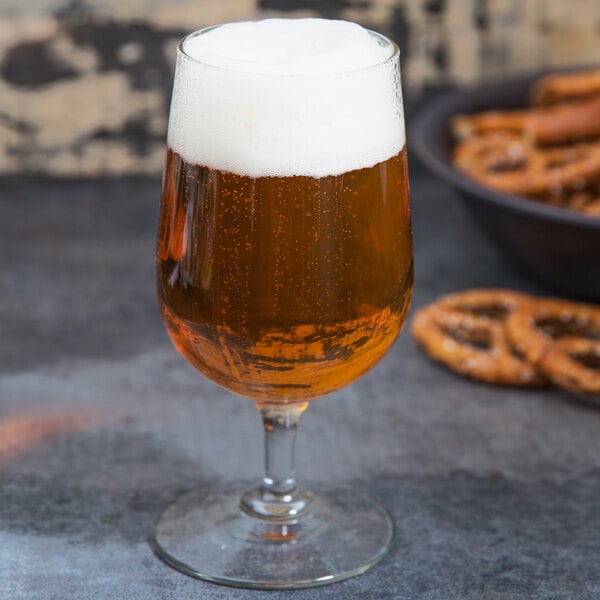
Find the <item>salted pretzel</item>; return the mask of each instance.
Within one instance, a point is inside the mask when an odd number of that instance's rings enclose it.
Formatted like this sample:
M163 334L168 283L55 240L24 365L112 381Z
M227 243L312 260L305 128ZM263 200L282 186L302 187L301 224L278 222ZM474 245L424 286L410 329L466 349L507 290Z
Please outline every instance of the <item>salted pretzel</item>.
M453 161L456 166L470 174L482 172L504 172L521 168L527 161L528 146L519 134L507 132L494 132L487 135L468 138L454 148Z
M488 111L472 114L458 114L451 119L450 128L455 139L464 140L474 136L480 136L495 132L520 133L529 143L541 145L559 144L588 139L600 136L600 95L568 104L520 110Z
M583 143L562 147L543 149L534 146L521 136L506 132L496 132L488 135L468 138L454 149L453 161L456 166L477 181L503 192L525 195L540 196L550 193L553 189L582 189L589 182L597 179L600 172L600 142L592 143Z
M450 120L450 131L456 142L452 155L452 161L456 167L480 183L501 192L528 197L567 209L578 211L586 216L600 218L600 191L596 184L600 179L600 69L564 74L548 75L535 82L531 90L532 106L516 110L498 110L456 115Z
M600 217L600 191L592 189L586 189L579 191L577 191L566 198L564 204L568 208L581 212L592 217Z
M444 364L456 372L471 378L498 385L542 386L549 382L532 365L513 350L505 334L504 322L508 315L529 301L527 296L506 290L472 290L446 296L416 312L411 327L413 336L431 358Z
M600 307L592 305L552 299L537 299L521 306L510 314L506 320L506 332L509 342L523 354L528 360L557 386L577 393L600 396Z
M600 135L600 96L593 97L572 103L555 105L541 109L532 109L524 130L525 135L540 145L561 144L594 138Z
M527 119L530 114L529 110L496 110L492 111L487 111L471 114L458 114L451 118L450 123L450 128L453 138L458 141L473 137L497 132L522 133L526 126Z
M531 92L531 100L534 105L543 105L574 100L600 94L600 69L588 70L573 73L555 74L548 75L540 78L534 85Z

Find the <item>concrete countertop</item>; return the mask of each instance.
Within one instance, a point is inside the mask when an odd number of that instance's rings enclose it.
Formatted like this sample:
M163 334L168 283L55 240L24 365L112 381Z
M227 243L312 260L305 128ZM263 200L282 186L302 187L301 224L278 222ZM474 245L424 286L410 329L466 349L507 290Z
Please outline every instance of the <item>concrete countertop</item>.
M195 372L170 345L156 307L153 271L154 234L160 184L154 179L117 179L98 181L3 181L0 186L0 333L0 596L1 600L128 599L364 598L383 599L600 599L600 412L557 390L529 391L499 389L461 379L424 357L406 331L387 357L358 383L312 405L302 421L298 438L298 477L317 491L322 483L348 484L376 495L392 512L398 532L390 554L364 575L333 585L305 591L259 592L220 587L186 577L163 564L152 553L145 539L160 509L185 489L227 481L254 482L262 472L262 437L259 417L251 402L228 394ZM508 266L468 220L452 191L416 169L411 180L416 266L414 308L445 292L478 286L503 286L540 293L549 293Z

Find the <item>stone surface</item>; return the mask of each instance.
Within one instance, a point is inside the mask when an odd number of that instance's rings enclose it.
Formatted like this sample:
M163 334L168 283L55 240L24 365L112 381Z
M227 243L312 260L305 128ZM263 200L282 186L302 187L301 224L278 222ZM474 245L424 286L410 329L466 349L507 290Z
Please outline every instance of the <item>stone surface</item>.
M253 598L495 599L593 600L600 597L599 550L600 412L562 392L506 390L469 382L426 360L406 332L384 360L358 383L312 405L302 420L298 441L300 479L317 488L325 483L372 492L392 511L398 534L389 556L362 576L317 590L290 592L250 592L211 585L178 574L154 557L145 538L162 506L193 486L256 480L261 470L262 441L258 415L249 401L229 395L193 371L169 344L156 308L153 275L154 232L160 184L156 179L128 179L94 181L4 180L0 200L0 251L5 264L0 282L0 544L0 598L8 600L206 598L227 600ZM533 292L548 292L509 268L466 219L454 193L416 169L411 182L416 254L416 283L413 308L444 292L475 286L507 286Z
M248 0L103 0L29 0L0 3L0 174L39 173L71 177L132 174L159 175L163 162L163 148L177 40L191 30L228 21L267 17L321 16L353 20L392 37L400 45L404 86L409 105L416 105L424 92L440 86L469 84L481 79L562 66L594 65L600 53L600 8L597 0L454 0Z

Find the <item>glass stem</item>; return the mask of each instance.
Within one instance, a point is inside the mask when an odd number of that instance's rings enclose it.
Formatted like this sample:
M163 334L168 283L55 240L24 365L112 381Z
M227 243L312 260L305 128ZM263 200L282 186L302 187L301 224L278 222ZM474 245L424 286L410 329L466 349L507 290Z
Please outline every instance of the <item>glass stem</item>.
M295 469L295 442L298 424L303 409L280 409L269 406L263 406L260 410L262 415L265 437L265 474L262 480L262 487L264 492L279 495L291 494L296 490Z
M309 510L313 497L311 493L298 490L295 477L295 441L299 420L308 403L299 403L287 405L275 405L269 404L257 405L262 417L265 434L265 473L259 487L247 491L242 497L241 506L242 510L252 516L267 520L291 523L306 515Z

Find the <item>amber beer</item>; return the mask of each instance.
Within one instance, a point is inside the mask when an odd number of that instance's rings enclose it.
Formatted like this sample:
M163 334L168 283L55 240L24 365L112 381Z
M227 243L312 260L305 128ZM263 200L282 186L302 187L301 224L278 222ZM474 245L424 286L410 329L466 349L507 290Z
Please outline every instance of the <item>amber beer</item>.
M373 166L331 176L251 177L188 163L172 150L168 150L161 203L157 263L159 302L171 339L187 360L209 378L232 391L259 401L284 402L313 399L345 386L367 371L384 355L398 335L406 315L412 287L412 255L405 147L398 154Z
M382 557L393 539L393 525L387 511L372 498L334 492L316 495L296 485L293 447L300 417L310 400L346 386L374 365L395 341L407 311L412 282L412 252L398 48L391 40L351 22L323 19L267 19L214 26L185 36L178 48L167 138L168 149L161 203L157 250L157 276L159 303L168 332L182 356L208 378L256 402L265 428L265 471L260 483L240 496L229 491L202 488L183 495L162 513L149 540L155 552L173 568L208 581L255 589L304 588L342 580L365 571Z

